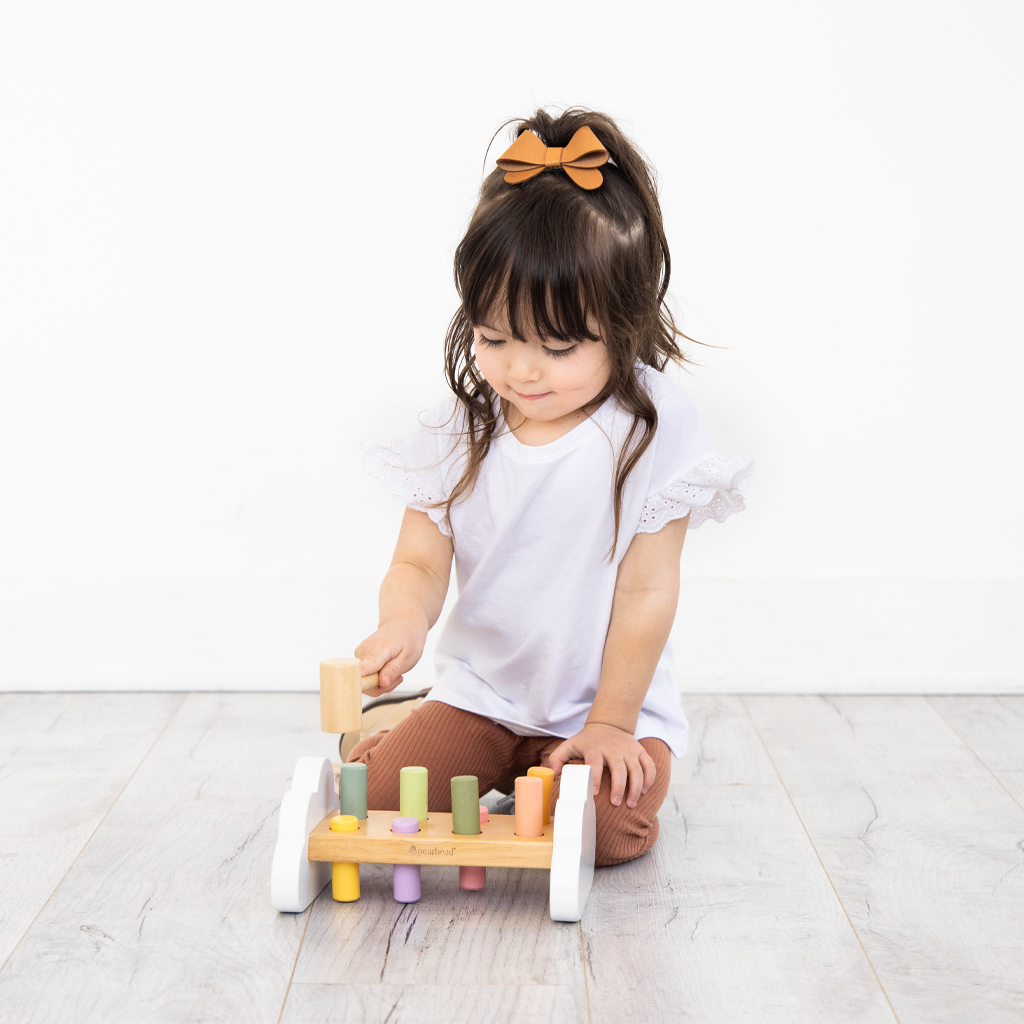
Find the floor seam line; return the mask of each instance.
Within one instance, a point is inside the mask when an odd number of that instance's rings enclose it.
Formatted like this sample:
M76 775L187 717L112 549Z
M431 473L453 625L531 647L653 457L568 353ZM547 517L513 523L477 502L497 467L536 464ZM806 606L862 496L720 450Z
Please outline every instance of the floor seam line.
M1007 794L1014 803L1024 811L1024 806L1005 785L967 741L932 702L932 695L924 695L926 701L935 713L950 730L964 745L968 750L992 777L995 781ZM989 696L987 695L975 695L979 696Z
M578 928L580 941L585 995L588 1024L592 1024L592 1016L590 1004L588 979L587 976L588 968L585 951L585 946L582 925L582 921L579 921Z
M790 803L842 911L874 976L896 1022L900 1024L900 1019L871 959L839 893L807 828L768 748L747 705L745 695L739 695L744 710L775 772L780 784Z
M4 970L16 951L34 926L39 917L84 852L131 782L165 732L177 715L189 694L183 693L180 701L132 772L107 809L74 858L61 876L40 908L0 967L0 974Z
M312 916L312 907L316 897L314 897L314 900L307 909L307 914L301 938L297 948L291 972L289 978L278 1019L277 1024L281 1023L286 1007L298 961L304 942L309 923Z

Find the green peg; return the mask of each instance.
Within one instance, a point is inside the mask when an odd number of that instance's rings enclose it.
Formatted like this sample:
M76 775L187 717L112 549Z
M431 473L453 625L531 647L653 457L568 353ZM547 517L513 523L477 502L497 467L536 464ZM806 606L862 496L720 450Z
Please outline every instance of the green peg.
M421 821L426 821L428 816L428 773L426 767L412 766L402 767L400 774L400 815L404 817L414 817Z
M367 766L362 763L343 763L340 767L339 785L340 811L341 815L351 815L361 820L368 818L367 803Z
M455 776L451 780L452 812L452 833L459 835L475 835L481 833L480 818L479 785L477 777L472 775Z

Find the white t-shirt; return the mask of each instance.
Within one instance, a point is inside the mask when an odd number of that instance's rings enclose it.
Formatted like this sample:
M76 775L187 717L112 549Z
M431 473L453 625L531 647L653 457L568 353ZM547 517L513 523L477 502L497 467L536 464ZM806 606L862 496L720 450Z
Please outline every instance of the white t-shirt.
M690 530L710 517L720 521L744 507L740 482L752 469L751 459L720 457L692 400L675 380L649 367L638 365L638 377L657 407L658 425L651 444L628 478L623 495L619 537L613 560L608 559L614 533L612 502L615 459L633 419L613 397L588 419L548 445L525 446L501 424L471 493L452 508L458 597L435 647L436 682L428 697L487 717L519 735L573 736L583 728L598 686L618 566L636 532L655 533L669 521L690 514ZM456 439L461 418L454 396L423 414L421 427L404 441L367 446L365 467L411 508L425 511L447 536L444 510L426 506L446 498L461 474L466 452ZM678 757L685 752L688 729L673 668L671 645L666 644L640 711L635 737L660 737Z

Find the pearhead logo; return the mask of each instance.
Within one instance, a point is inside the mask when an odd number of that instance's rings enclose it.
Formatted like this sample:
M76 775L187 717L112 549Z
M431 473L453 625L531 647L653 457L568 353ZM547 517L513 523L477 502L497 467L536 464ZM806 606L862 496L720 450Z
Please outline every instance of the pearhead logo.
M416 845L411 844L407 854L414 856L454 856L454 849L449 849L438 847L419 847L418 849Z

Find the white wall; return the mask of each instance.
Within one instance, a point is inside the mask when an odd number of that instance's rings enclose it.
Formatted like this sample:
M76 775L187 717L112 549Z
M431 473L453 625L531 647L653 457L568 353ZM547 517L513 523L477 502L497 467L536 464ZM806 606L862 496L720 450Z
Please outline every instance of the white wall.
M621 118L658 167L673 257L675 301L687 332L716 347L695 350L701 366L685 378L723 451L756 457L746 513L691 534L684 553L685 593L675 635L683 687L730 690L1024 690L1021 505L1022 369L1024 7L1014 3L771 3L267 4L237 1L5 5L0 20L0 684L5 688L313 687L319 658L348 651L375 625L375 597L402 510L360 467L360 441L403 433L442 390L440 344L455 303L450 257L473 204L489 139L499 124L543 104L587 104Z

